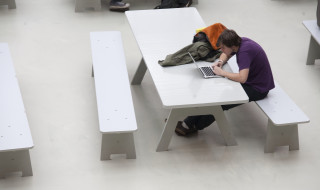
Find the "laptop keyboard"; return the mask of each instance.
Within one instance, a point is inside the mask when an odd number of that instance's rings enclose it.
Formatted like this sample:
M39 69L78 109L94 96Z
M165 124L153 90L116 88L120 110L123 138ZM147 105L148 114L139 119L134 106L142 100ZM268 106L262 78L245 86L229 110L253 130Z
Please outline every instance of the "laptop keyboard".
M208 76L214 76L215 75L211 67L201 67L201 70Z

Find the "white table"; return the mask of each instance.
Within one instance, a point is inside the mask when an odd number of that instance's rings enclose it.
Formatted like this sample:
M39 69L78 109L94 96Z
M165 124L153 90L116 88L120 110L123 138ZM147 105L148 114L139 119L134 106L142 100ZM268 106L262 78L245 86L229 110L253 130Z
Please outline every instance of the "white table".
M204 79L196 68L194 64L189 64L171 67L163 67L158 64L158 60L163 60L169 54L171 54L192 43L193 36L196 29L206 26L201 17L195 8L181 8L179 9L163 9L155 10L127 11L126 15L140 49L143 57L132 81L132 84L140 84L147 69L150 73L164 108L171 109L169 116L161 136L157 151L162 151L167 150L176 125L178 120L182 120L187 116L191 115L214 114L220 130L225 140L227 145L237 145L236 141L226 119L223 111L220 105L229 104L244 103L248 102L248 98L240 84L224 78L208 79Z
M320 58L320 29L318 25L316 20L306 20L302 22L304 25L311 34L309 47L307 61L306 65L310 65L314 64L315 60Z

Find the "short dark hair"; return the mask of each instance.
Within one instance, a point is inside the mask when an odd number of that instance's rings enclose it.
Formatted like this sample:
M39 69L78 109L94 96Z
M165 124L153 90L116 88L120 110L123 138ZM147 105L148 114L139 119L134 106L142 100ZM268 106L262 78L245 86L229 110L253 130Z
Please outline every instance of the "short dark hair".
M225 29L220 35L218 38L216 45L218 47L223 44L224 45L230 48L230 47L235 46L240 46L241 40L241 39L235 31L231 29Z

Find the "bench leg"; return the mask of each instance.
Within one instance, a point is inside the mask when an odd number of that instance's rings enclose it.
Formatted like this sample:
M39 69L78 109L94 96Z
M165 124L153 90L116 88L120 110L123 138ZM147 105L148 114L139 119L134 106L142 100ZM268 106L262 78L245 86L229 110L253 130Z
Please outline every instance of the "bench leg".
M5 174L11 172L23 171L22 172L22 177L28 176L32 176L33 175L29 150L19 150L21 151L16 151L0 152L0 178L4 178Z
M141 80L142 81L147 69L147 67L145 63L143 58L142 58L138 67L131 82L132 85L137 85L141 84Z
M76 0L75 5L75 12L79 12L83 11L87 8L94 8L97 12L97 10L101 10L101 0Z
M237 145L237 143L234 137L231 129L228 124L227 120L224 114L225 114L221 107L222 106L209 106L207 107L183 108L173 109L171 110L164 128L160 138L160 140L156 150L157 152L161 151L165 151L167 150L174 132L177 122L182 120L186 117L192 115L200 115L213 114L215 117L219 128L221 133L223 136L228 146L232 146Z
M298 129L298 125L296 124L284 126L275 126L269 119L268 123L267 134L265 147L264 152L267 153L272 153L274 152L276 147L281 146L289 146L289 150L299 150L299 144Z
M94 73L93 64L92 66L92 71L91 76L94 77Z
M320 58L320 46L311 35L310 41L308 53L307 62L306 64L309 65L313 65L315 61L315 60Z
M11 9L16 9L16 5L15 0L9 0L8 3L8 8Z
M80 12L84 11L85 8L84 7L82 3L82 0L76 0L75 3L75 12Z
M103 160L111 160L110 156L113 154L126 154L127 158L130 159L134 159L137 157L136 156L133 133L121 133L117 134L102 134L102 138L101 155L100 159Z

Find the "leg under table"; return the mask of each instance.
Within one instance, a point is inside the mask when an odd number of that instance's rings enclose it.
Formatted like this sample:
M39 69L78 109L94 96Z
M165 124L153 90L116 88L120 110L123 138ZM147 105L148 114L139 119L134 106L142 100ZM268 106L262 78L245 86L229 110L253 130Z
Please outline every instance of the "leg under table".
M231 129L228 124L227 120L221 107L222 106L206 106L208 107L204 107L182 108L178 108L172 109L169 115L168 119L166 123L163 131L160 138L160 141L157 147L156 151L158 152L168 150L168 148L169 144L174 132L175 128L177 122L182 120L186 117L192 115L198 115L213 114L215 117L220 130L228 146L232 146L237 145L237 143L235 139Z

